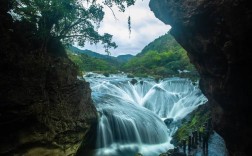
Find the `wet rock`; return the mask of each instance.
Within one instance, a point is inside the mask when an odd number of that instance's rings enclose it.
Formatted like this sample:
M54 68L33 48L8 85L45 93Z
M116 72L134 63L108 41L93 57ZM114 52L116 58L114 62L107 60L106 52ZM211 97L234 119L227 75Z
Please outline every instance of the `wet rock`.
M158 18L165 23L172 25L171 33L175 38L187 51L191 61L197 69L201 78L199 84L201 89L208 99L211 106L214 129L225 139L230 155L240 155L247 156L252 155L250 138L252 138L252 128L247 123L251 123L252 117L250 110L252 91L251 74L248 74L252 65L252 55L251 50L252 40L249 40L252 34L251 7L248 0L223 1L215 0L210 1L202 0L181 1L173 0L166 1L160 0L150 0L150 7Z
M178 149L174 148L176 149L170 149L165 153L160 154L159 156L186 156L186 154L179 152Z
M175 120L172 118L168 118L164 120L165 123L167 127L171 126L169 125Z
M138 81L135 79L133 79L129 82L133 85L135 85Z
M104 73L102 74L106 77L109 77L111 75L108 73Z
M142 86L144 82L141 80L140 83Z

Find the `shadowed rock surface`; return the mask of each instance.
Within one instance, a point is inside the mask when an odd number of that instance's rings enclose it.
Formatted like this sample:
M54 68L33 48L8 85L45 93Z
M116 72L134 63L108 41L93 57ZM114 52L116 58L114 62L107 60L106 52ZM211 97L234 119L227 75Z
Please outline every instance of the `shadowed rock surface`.
M93 106L91 98L91 92L88 82L76 80L77 75L76 68L72 62L66 57L63 46L58 42L51 41L45 49L41 49L41 42L32 38L29 29L35 28L25 23L16 21L14 24L10 15L6 13L10 6L10 1L1 1L0 6L0 45L1 51L0 55L1 59L0 64L0 121L1 130L0 139L0 155L23 155L27 156L40 155L55 156L53 155L63 156L75 154L83 139L85 140L86 134L89 130L91 126L95 124L97 116L95 107Z
M252 89L251 82L252 78L249 72L251 71L252 59L251 47L252 43L250 39L252 26L251 21L252 16L251 7L248 0L231 0L225 1L221 0L192 0L188 1L176 0L151 0L150 6L158 19L172 26L171 33L176 39L187 51L191 61L195 66L201 75L200 86L203 92L209 100L210 106L212 109L212 115L214 128L225 140L230 155L246 156L251 155L251 133L252 129L251 124L251 109L250 109L252 93Z

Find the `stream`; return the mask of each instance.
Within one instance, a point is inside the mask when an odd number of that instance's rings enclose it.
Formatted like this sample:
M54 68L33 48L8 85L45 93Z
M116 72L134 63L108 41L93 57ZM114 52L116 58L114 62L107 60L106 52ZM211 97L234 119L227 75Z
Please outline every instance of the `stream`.
M96 156L133 156L137 153L141 153L145 156L157 156L161 153L164 152L173 147L170 143L171 137L173 135L177 128L168 129L164 122L165 119L171 118L175 121L183 118L200 105L205 103L207 100L199 89L197 84L193 84L190 80L181 78L167 78L157 83L153 79L147 78L137 79L137 81L134 85L130 82L133 78L128 78L124 75L112 75L109 77L105 77L102 75L94 74L85 78L90 84L92 91L92 98L96 107L100 114L100 118L97 130L97 145Z

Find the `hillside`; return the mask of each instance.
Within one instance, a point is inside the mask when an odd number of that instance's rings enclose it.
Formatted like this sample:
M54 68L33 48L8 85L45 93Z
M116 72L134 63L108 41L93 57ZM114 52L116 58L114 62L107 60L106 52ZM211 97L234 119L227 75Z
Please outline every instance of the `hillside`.
M189 77L197 77L197 73L194 67L190 62L186 52L176 41L170 34L171 33L168 33L162 36L161 36L150 43L145 47L143 49L137 56L126 63L124 64L123 69L124 70L138 76L145 76L149 75L157 77L168 77L172 76Z
M74 53L79 54L85 54L91 57L101 59L106 61L110 63L111 64L118 64L127 62L129 60L135 56L129 54L125 55L120 55L116 57L113 56L100 54L96 52L94 52L90 50L85 49L85 50L78 49L77 47L71 46L67 48Z
M75 63L79 70L80 75L84 72L93 71L105 73L115 73L118 71L123 71L132 74L136 76L144 77L148 76L161 77L165 78L166 77L176 76L183 77L197 77L198 75L194 67L190 62L186 52L176 41L168 32L167 34L161 36L150 43L145 47L143 49L140 53L135 56L129 54L127 55L120 55L116 57L111 56L107 55L103 55L89 50L82 50L72 46L68 48L67 53L69 58Z
M123 63L125 63L134 57L134 56L129 54L125 55L120 55L116 57L111 56L107 55L103 55L92 51L90 50L82 50L77 48L73 46L69 46L71 47L68 47L66 51L67 51L68 58L77 66L78 70L78 74L81 76L85 72L93 71L97 72L106 73L115 73L119 71Z
M148 44L148 45L144 47L142 51L138 54L136 55L138 56L142 56L148 52L151 51L163 52L168 51L172 51L174 52L180 49L181 49L181 47L173 37L173 35L172 37L169 33L164 35L163 35L159 37L153 41Z
M131 59L135 57L134 56L130 54L126 54L124 55L120 55L115 58L117 58L117 62L118 61L121 63L125 63Z

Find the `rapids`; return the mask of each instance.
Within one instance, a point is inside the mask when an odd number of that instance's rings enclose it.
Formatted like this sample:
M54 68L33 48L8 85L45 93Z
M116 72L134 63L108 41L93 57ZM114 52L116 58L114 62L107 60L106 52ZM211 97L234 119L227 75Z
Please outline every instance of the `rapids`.
M131 84L131 79L124 76L103 77L99 74L94 77L84 77L90 84L92 91L92 97L95 105L100 114L99 124L97 130L97 145L96 156L133 156L137 153L141 153L145 156L154 156L166 151L173 147L170 143L171 137L177 128L168 129L163 121L167 118L172 118L176 120L184 118L184 117L198 106L205 103L207 100L198 88L198 86L193 84L190 80L179 78L169 78L157 83L152 79L139 79L135 85Z

